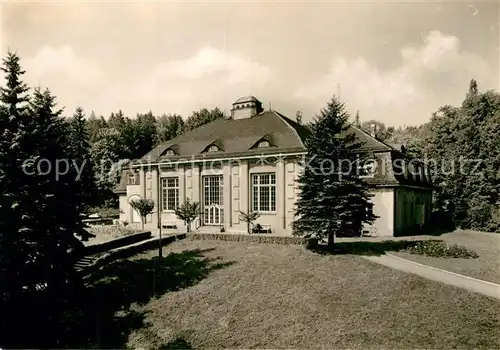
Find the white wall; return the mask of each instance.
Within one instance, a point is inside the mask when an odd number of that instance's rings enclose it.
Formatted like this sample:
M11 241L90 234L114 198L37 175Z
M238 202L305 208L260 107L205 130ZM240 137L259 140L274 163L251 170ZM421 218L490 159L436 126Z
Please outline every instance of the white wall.
M119 210L120 208L119 218L120 222L126 222L124 221L130 222L129 215L127 212L128 200L126 192L125 194L120 194L119 197Z
M371 200L373 204L373 212L378 217L373 224L364 226L362 230L368 230L371 235L380 236L394 236L394 189L390 188L381 188L373 190L373 196Z
M251 174L258 173L274 173L276 177L276 213L262 214L257 223L271 225L272 233L278 235L291 235L294 217L295 205L300 193L296 181L302 169L296 160L291 159L272 165L262 165L243 161L223 164L219 169L213 170L190 164L174 169L161 168L159 177L179 177L179 205L188 197L193 201L201 202L202 196L201 178L205 175L222 175L224 183L224 225L226 232L242 233L246 232L246 224L239 220L239 210L246 212L251 211ZM431 191L397 189L397 194L393 188L378 188L373 191L374 195L371 200L374 205L374 214L379 216L372 225L365 225L364 229L369 231L373 234L381 236L392 236L405 229L411 222L407 222L403 205L404 200L411 201L419 200L425 203L426 219L429 217L431 201ZM139 195L144 198L152 198L158 206L160 198L158 196L158 176L155 171L140 171L140 185L128 185L126 195L121 195L119 199L121 212L119 220L128 222L134 226L140 227L140 223L132 224L132 209L128 202L131 195ZM173 211L163 211L160 218L163 223L175 223L179 229L185 230L184 223L178 219ZM146 229L156 230L158 226L158 214L156 205L155 213L148 218Z
M297 161L287 161L285 165L285 172L284 176L285 180L285 225L287 232L292 232L292 226L294 219L294 215L296 208L296 202L299 196L299 189L297 181L299 176L302 169Z
M247 229L245 223L239 220L240 210L246 212L251 211L251 174L258 173L274 173L276 177L276 213L263 213L256 222L265 225L271 225L272 233L280 235L290 235L294 209L297 192L295 184L296 174L298 167L295 160L281 161L275 164L262 165L243 161L226 163L217 169L212 169L208 166L204 168L199 165L187 165L169 169L165 168L160 169L159 177L179 177L179 205L188 197L193 201L201 202L203 189L201 182L202 177L206 175L222 175L224 184L223 196L224 200L224 226L227 232L244 233ZM152 198L157 204L161 197L156 196L159 190L156 169L151 171L140 171L140 185L128 185L126 200L134 193L146 198ZM184 229L184 223L176 217L173 211L161 211L161 219L162 223L175 223L179 229ZM131 207L124 198L120 203L120 208L125 212L119 219L131 222ZM155 214L149 216L145 228L150 229L156 229L158 224L155 205Z
M127 185L127 190L126 195L120 196L120 209L123 213L120 213L120 220L128 222L130 226L140 228L141 224L140 222L136 223L133 222L133 210L129 203L130 197L134 195L141 195L141 185ZM123 216L124 220L121 220Z

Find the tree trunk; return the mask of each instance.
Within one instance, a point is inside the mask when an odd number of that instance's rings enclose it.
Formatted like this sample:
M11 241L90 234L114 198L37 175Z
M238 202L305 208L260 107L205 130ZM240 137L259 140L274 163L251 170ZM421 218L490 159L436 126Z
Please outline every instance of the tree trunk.
M142 227L142 231L144 231L144 223L145 219L143 218L141 218Z
M250 227L250 223L247 223L247 230L248 234L251 234Z
M163 257L162 246L162 238L161 231L161 227L160 225L159 234L159 258L161 259Z
M187 225L187 233L190 233L191 231L191 222L188 222Z
M334 232L330 231L328 235L328 247L329 251L333 252L334 250Z

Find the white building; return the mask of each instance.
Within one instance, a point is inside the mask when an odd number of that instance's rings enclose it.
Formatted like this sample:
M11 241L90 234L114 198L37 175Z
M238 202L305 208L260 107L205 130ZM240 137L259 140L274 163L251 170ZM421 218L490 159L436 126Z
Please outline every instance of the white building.
M261 215L257 222L274 235L291 235L294 216L294 207L298 192L296 180L300 171L298 162L305 154L304 142L309 132L307 128L273 110L264 111L261 102L252 96L239 98L233 105L230 118L218 120L200 127L158 146L128 169L123 171L121 181L115 191L120 197L120 221L140 226L140 218L128 203L135 198L152 198L156 204L155 212L147 218L146 229L155 230L161 225L164 229L174 228L185 230L184 223L175 216L174 209L187 198L200 203L202 210L200 217L192 224L192 229L204 232L218 232L223 228L226 233L246 233L246 224L240 220L240 212L258 211ZM366 233L385 236L403 234L414 225L426 223L430 215L432 191L428 174L417 162L413 172L406 168L402 174L398 174L393 163L397 159L407 159L401 151L352 126L348 132L353 132L365 144L360 148L371 153L381 171L377 171L366 177L366 181L373 186L374 213L379 217L374 224L365 228Z

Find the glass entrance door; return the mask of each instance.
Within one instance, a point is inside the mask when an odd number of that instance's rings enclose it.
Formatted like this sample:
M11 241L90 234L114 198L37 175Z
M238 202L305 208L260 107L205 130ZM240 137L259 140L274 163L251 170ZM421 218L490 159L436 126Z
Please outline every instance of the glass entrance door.
M215 176L203 176L203 225L222 225L224 221L223 202L223 177L219 175Z

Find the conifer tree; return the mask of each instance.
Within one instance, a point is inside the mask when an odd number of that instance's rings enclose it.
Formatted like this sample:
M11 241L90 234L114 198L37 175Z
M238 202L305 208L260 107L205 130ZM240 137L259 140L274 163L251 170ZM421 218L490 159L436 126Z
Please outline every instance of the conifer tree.
M72 169L75 173L75 188L78 198L77 204L80 212L92 205L97 204L97 188L94 173L95 169L91 155L91 147L89 141L89 135L84 113L82 108L78 107L75 112L69 123L69 129Z
M372 213L370 199L369 186L359 177L358 164L364 160L364 156L356 152L360 145L356 140L354 134L346 134L349 116L345 109L344 104L334 97L315 119L311 125L311 133L305 143L307 154L303 162L303 170L298 179L300 194L297 204L296 215L296 220L293 225L295 235L313 235L321 239L328 237L329 248L333 250L334 240L334 235L339 232L360 231L363 223L372 223L376 217Z
M25 134L24 127L28 119L28 104L29 98L27 85L22 82L23 71L20 65L20 59L16 54L9 52L3 62L1 69L5 74L5 84L0 89L0 100L2 104L0 111L0 292L2 308L15 302L15 298L20 295L23 285L21 279L22 269L26 264L27 257L25 253L26 245L21 238L19 232L21 216L20 203L24 189L22 182L23 175L22 168L22 161L25 157ZM0 310L0 314L4 314L4 310Z
M56 289L66 284L67 274L71 269L66 263L65 259L67 251L72 248L75 233L80 224L79 209L79 194L75 184L75 173L71 167L71 161L72 151L70 146L74 141L69 138L67 126L61 116L62 110L56 109L55 98L48 89L35 88L30 106L31 122L29 127L30 139L33 160L44 160L36 171L34 165L28 177L23 180L29 187L29 197L28 202L32 204L25 209L33 219L26 224L39 240L38 254L47 260L38 262L39 267L46 266L40 274L44 279L53 283L52 288Z
M64 139L65 128L59 111L55 110L55 101L48 90L42 92L37 88L30 100L27 94L28 88L21 80L22 72L17 55L9 53L3 63L3 68L7 78L6 86L1 88L0 122L4 128L0 134L0 269L1 315L13 315L1 325L3 331L15 341L20 339L14 334L17 329L34 331L40 322L56 322L56 310L70 293L68 287L74 279L71 259L67 253L73 246L74 240L73 233L79 219L75 206L71 178L56 177L55 168L58 160L67 158L67 143ZM21 306L30 309L29 321L24 317L13 317Z
M56 311L71 293L68 287L78 280L73 271L71 259L67 252L74 247L74 233L80 219L78 214L72 176L65 176L66 168L58 168L69 156L67 130L60 115L61 111L55 108L55 99L48 90L35 89L31 99L27 96L28 87L20 80L23 73L17 55L9 53L3 63L3 69L7 78L6 86L1 88L0 122L3 129L0 136L0 287L2 307L1 314L16 314L8 311L21 307L30 308L30 319L11 317L1 328L15 340L17 329L34 330L40 322L57 322Z

